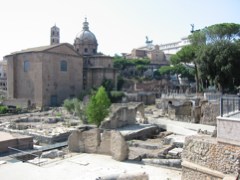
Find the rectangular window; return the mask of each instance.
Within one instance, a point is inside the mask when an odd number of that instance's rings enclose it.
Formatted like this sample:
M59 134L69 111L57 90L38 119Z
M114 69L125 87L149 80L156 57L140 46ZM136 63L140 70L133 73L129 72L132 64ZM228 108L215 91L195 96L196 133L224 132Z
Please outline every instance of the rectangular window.
M30 67L29 61L27 60L25 60L24 63L24 72L28 72Z
M61 71L67 71L67 62L63 60L62 62L61 60L60 67Z

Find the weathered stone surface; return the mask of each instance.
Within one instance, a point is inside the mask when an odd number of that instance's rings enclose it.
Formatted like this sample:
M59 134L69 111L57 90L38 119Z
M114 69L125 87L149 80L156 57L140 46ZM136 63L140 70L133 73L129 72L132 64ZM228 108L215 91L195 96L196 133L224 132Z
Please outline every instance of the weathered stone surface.
M212 138L207 136L191 136L186 138L183 152L182 153L182 157L183 161L185 161L193 163L207 168L213 170L218 171L225 174L238 174L238 170L240 169L239 164L240 151L240 147L235 145L221 143L216 140L216 138ZM183 174L185 177L184 173Z
M57 157L61 157L65 155L66 154L62 151L60 151L56 149L57 150L47 151L49 152L44 152L41 156L41 158L51 158L52 159Z
M93 128L95 129L91 129L87 131L83 131L82 136L82 138L79 145L80 145L80 151L81 149L85 152L90 153L96 153L97 151L97 149L100 144L100 130L97 128Z
M182 180L192 180L196 178L196 176L198 180L222 180L222 178L215 177L208 174L205 174L197 171L193 171L190 169L183 167L182 168Z
M96 153L111 155L115 160L122 161L127 159L128 157L128 151L129 153L128 145L124 138L121 134L120 132L112 130L113 131L103 131L102 135L99 130L101 129L95 128L94 129L82 130L77 130L72 133L69 137L68 142L69 150L75 152Z
M110 155L111 153L110 148L111 150L111 131L103 131L103 133L101 133L101 141L100 145L98 149L98 153L103 154L105 154Z
M80 152L80 150L79 143L81 134L79 130L78 132L77 129L75 132L74 130L68 138L68 147L70 151L75 152Z
M111 131L111 152L113 159L120 161L126 160L128 157L129 150L128 145L124 138L121 134L120 132L116 131Z
M217 124L217 120L216 117L220 115L220 106L219 102L211 102L205 103L207 102L203 103L202 102L201 109L201 113L202 117L200 119L200 123L202 124L215 125Z
M136 124L136 120L137 112L139 112L141 116L141 122L139 123L147 123L147 120L144 114L144 107L143 103L125 103L117 104L118 103L111 105L111 112L109 116L103 121L101 123L100 128L107 129L114 129L122 127L127 125Z
M164 144L173 144L177 147L183 147L184 141L185 143L185 137L187 136L179 135L172 134L170 135L165 137L164 140Z
M142 159L143 163L147 164L160 165L164 166L175 167L180 168L181 166L181 160L179 159L143 159L143 161Z
M181 156L181 154L183 150L182 148L175 148L171 150L167 153L174 156Z
M151 138L156 135L159 134L160 129L157 125L141 124L142 125L137 124L135 125L133 125L121 128L118 129L125 138L125 140L138 139L144 139Z
M75 152L81 152L92 153L96 153L97 151L97 149L100 143L100 130L96 128L95 129L91 129L87 131L81 130L72 131L74 132L69 136L68 141L69 150Z

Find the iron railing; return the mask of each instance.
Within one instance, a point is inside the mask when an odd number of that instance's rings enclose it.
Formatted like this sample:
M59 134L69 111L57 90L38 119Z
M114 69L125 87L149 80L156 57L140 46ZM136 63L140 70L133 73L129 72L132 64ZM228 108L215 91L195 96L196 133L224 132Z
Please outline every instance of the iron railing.
M240 97L224 97L224 96L220 98L220 113L221 117L227 117L236 118L240 119Z

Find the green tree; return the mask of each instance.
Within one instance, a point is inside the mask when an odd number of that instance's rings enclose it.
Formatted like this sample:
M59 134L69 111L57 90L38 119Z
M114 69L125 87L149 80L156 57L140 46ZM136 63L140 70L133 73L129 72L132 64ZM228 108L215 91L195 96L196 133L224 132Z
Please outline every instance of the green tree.
M221 24L216 24L205 28L199 31L194 32L189 38L191 42L191 45L185 47L180 50L176 55L172 56L171 60L173 64L190 63L194 65L195 76L197 87L195 88L199 91L205 81L209 81L219 88L219 90L224 90L228 86L232 87L238 85L239 73L235 73L235 67L239 67L239 48L240 28L240 24L228 23L223 23Z
M216 85L220 91L225 92L225 90L230 91L234 91L235 86L236 86L240 85L240 80L239 82L240 76L239 70L240 66L240 49L239 49L237 44L233 42L225 40L221 40L207 45L199 52L200 68L201 73L203 77L204 78L209 81Z
M144 66L150 64L150 60L146 58L144 59L127 59L123 57L116 55L115 56L113 60L114 65L114 69L115 68L122 70L123 70L129 66L137 66L141 65Z
M199 49L199 46L192 45L188 45L186 46L185 46L179 51L174 55L171 58L171 63L176 66L176 65L185 64L185 65L189 64L193 64L194 68L194 72L196 81L196 89L199 93L200 89L199 72L199 70L197 62L197 53Z
M219 90L223 92L227 89L231 91L233 90L235 86L239 85L239 73L237 69L240 67L239 64L240 59L239 54L240 50L238 44L240 36L240 24L228 23L221 23L206 27L199 32L195 33L190 37L193 45L198 47L196 55L197 62L200 70L200 76L203 81L209 81L216 86Z
M111 104L107 94L104 87L102 86L100 87L99 87L97 92L96 94L91 96L90 102L88 104L86 109L86 113L88 120L89 123L92 123L97 125L98 127L104 119L108 114L109 112L109 108Z
M175 75L173 74L181 75L181 77L186 77L191 81L193 81L194 75L192 68L190 68L182 64L177 64L173 66L165 66L161 67L158 71L161 76L165 75L169 76L167 75Z

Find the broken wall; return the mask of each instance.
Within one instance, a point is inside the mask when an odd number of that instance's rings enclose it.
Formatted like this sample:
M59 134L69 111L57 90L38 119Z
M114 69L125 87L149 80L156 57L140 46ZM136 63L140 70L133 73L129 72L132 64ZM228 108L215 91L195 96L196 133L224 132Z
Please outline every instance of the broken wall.
M114 129L126 126L126 125L130 125L138 123L136 121L137 112L139 112L142 118L140 119L142 119L140 123L146 123L146 118L144 114L144 107L143 103L115 103L117 104L113 104L110 111L110 115L101 122L100 128L107 129Z
M128 153L129 151L127 143L122 135L117 131L103 131L101 134L101 130L97 128L92 128L94 129L86 129L76 130L69 136L68 140L68 144L69 150L73 152L92 153L110 155L116 160L121 161L126 160L128 157Z

